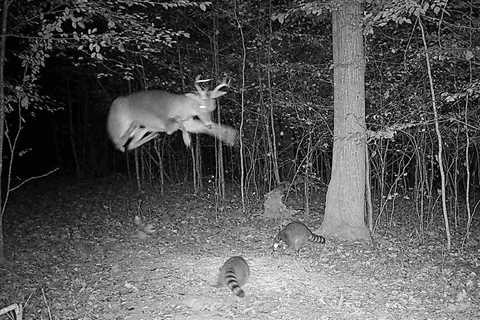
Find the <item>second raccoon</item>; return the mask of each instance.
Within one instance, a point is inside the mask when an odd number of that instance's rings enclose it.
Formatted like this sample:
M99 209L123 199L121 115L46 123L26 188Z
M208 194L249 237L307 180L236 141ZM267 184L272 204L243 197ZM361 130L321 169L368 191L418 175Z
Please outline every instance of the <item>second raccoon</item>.
M274 251L277 250L281 245L283 249L289 248L294 250L298 253L299 250L309 241L324 244L326 239L323 236L315 234L304 224L298 221L295 221L290 223L281 230L274 239L273 248Z
M223 265L220 269L218 276L217 282L215 286L220 287L225 285L236 295L240 297L244 297L245 293L241 287L247 282L250 272L249 267L247 263L243 257L239 256L235 256L228 259Z

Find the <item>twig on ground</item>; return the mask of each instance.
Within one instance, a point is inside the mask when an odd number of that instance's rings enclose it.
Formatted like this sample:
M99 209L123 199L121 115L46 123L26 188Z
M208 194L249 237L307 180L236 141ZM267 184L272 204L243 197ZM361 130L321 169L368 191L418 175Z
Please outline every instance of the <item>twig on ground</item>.
M16 186L11 188L10 191L14 191L22 186L28 182L33 180L42 178L47 176L59 170L59 168L56 168L44 174L37 176L30 177L22 182Z
M40 290L42 290L42 294L46 307L47 307L49 319L52 320L52 317L50 307L47 301L43 288Z

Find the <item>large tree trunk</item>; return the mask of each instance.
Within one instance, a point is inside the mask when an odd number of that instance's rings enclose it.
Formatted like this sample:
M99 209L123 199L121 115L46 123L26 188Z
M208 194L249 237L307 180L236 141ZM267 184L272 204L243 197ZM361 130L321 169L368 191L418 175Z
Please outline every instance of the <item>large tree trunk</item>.
M332 174L327 193L325 215L320 232L325 235L345 240L370 240L370 235L364 221L365 203L365 93L364 83L365 63L363 44L362 23L362 1L339 0L332 10L334 79L334 132Z

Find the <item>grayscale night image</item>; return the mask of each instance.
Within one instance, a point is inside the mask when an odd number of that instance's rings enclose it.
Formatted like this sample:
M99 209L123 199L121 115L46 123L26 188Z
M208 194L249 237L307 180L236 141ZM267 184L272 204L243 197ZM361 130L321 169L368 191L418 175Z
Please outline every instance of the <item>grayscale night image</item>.
M480 320L480 1L414 0L236 0L226 1L176 0L2 0L0 12L0 320L471 320Z

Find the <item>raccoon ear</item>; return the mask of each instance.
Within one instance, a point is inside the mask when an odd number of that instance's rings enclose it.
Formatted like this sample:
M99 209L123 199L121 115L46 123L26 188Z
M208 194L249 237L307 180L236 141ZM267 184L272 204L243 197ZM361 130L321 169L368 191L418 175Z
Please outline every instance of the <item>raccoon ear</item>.
M141 226L142 224L142 220L140 216L136 215L135 214L134 220L134 224L138 226Z

